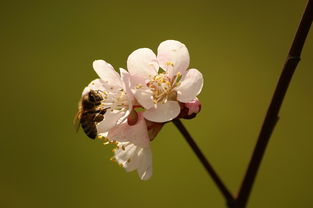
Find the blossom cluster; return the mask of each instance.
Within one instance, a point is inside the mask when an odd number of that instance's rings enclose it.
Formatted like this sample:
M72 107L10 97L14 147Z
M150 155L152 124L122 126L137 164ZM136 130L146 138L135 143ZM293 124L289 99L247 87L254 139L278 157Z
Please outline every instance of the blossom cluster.
M93 62L93 67L99 78L92 81L84 90L82 94L84 96L92 90L101 96L101 103L97 107L104 112L101 121L95 122L98 138L102 138L105 143L111 143L115 144L113 160L128 171L137 170L140 179L147 180L152 176L152 155L150 146L150 142L154 139L165 123L177 118L192 118L199 112L201 106L197 96L201 91L203 84L203 75L195 68L188 69L190 60L188 49L183 43L173 40L166 40L160 44L157 50L157 56L151 49L145 48L141 48L136 50L129 55L127 62L127 70L120 68L118 74L111 65L103 60L97 60Z

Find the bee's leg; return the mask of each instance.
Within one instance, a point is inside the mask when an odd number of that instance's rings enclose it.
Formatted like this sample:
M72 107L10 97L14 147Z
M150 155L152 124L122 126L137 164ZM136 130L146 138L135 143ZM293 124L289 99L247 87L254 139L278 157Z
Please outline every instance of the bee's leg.
M102 109L99 113L102 115L104 115L106 113L107 109Z
M88 114L92 114L101 113L101 111L99 110L88 110L90 111L86 111L82 114L84 115Z
M101 114L99 114L95 116L93 120L95 122L99 122L103 120L104 118L105 117Z

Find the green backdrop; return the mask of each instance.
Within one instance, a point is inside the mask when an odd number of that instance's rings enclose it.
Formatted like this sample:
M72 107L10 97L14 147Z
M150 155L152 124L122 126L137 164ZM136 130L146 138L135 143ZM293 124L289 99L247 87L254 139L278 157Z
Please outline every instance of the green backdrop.
M287 1L283 0L233 1L201 0L187 1L39 1L14 1L2 0L0 4L1 86L0 204L2 208L29 207L77 207L149 207L153 208L226 207L223 198L191 150L173 124L167 124L152 144L154 170L152 179L146 182L140 181L135 172L127 173L109 160L112 148L90 140L81 132L75 133L72 122L82 89L93 79L97 77L92 68L93 59L104 59L116 67L126 67L127 56L138 47L149 47L155 51L161 40L175 39L187 44L191 57L191 67L197 68L204 74L205 82L201 95L202 111L195 120L183 121L205 154L232 192L237 192L283 64L306 4L307 0ZM294 76L280 113L281 117L269 144L249 202L249 208L274 208L313 207L312 195L313 155L313 34L311 30L304 48L301 61Z

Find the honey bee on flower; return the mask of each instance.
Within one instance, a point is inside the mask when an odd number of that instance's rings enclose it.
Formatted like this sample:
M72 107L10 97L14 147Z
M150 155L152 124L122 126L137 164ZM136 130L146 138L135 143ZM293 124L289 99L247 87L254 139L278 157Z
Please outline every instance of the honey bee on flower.
M185 45L178 41L172 40L163 41L159 46L157 55L151 50L147 48L139 48L129 55L127 62L127 71L121 68L118 74L111 65L103 60L97 60L93 62L93 67L99 78L92 81L83 91L81 101L80 101L78 118L86 134L91 138L99 137L106 143L110 143L115 145L112 161L116 162L127 171L132 171L137 170L139 176L141 180L148 180L152 175L152 155L150 143L157 135L165 123L178 117L189 119L194 117L200 110L201 106L200 102L196 96L200 93L203 85L203 78L201 73L196 69L188 69L189 65L189 52Z

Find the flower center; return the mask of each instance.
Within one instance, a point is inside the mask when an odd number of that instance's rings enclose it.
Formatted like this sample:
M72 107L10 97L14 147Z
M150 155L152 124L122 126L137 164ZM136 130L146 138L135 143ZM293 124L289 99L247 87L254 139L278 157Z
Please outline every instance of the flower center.
M104 109L111 110L112 112L115 111L127 111L128 109L128 101L126 93L123 88L119 90L115 91L104 90L106 91L98 90L98 91L102 98L102 100L100 106L101 107Z
M181 77L181 75L182 74L178 73L171 79L168 77L166 73L163 72L159 74L152 77L151 76L151 80L147 83L148 88L149 87L153 94L153 102L156 104L160 102L162 103L166 103L169 98L171 98L171 96L169 95L173 94L173 89L180 84L179 81Z

